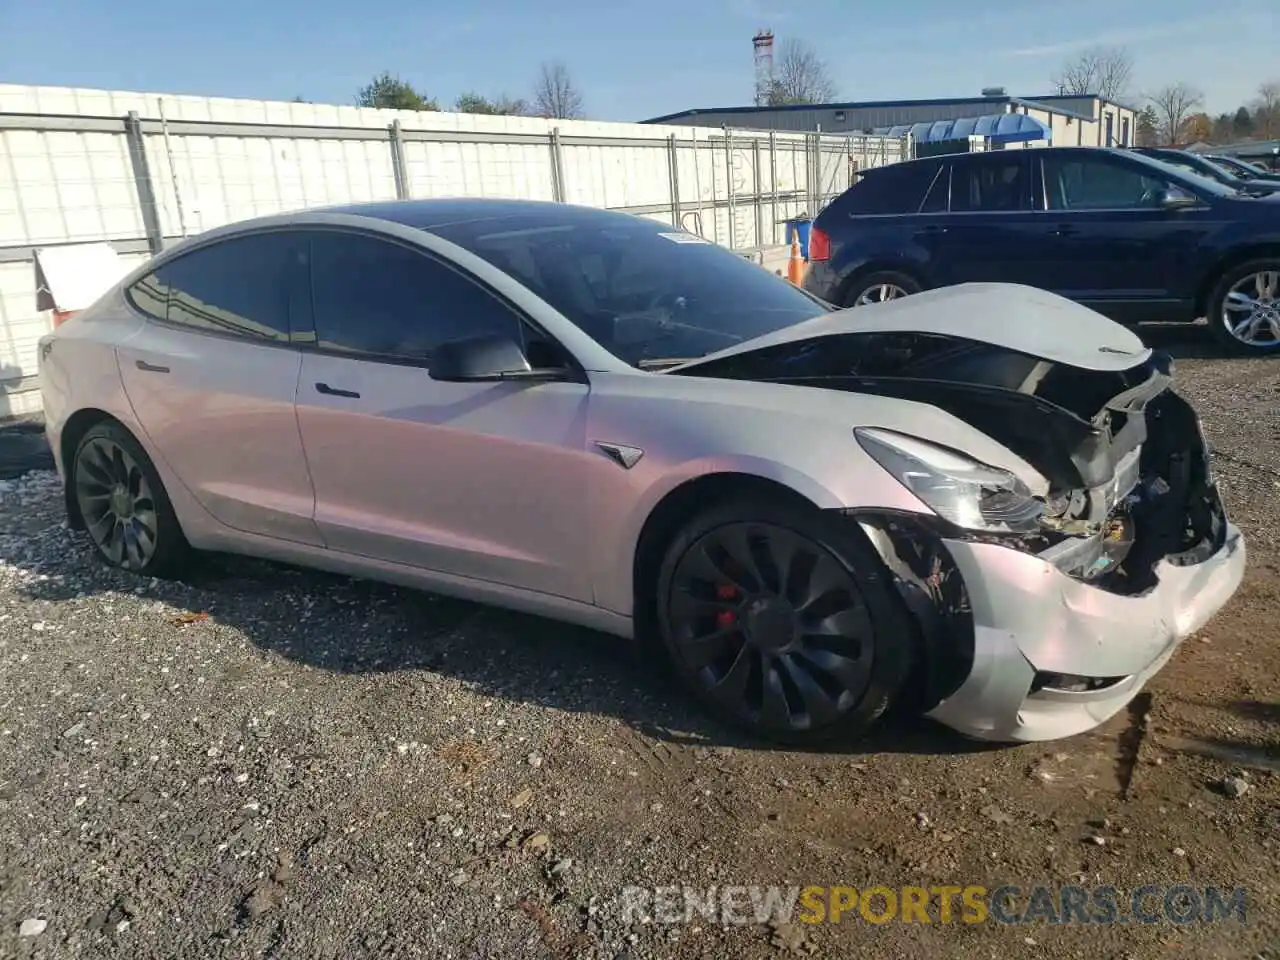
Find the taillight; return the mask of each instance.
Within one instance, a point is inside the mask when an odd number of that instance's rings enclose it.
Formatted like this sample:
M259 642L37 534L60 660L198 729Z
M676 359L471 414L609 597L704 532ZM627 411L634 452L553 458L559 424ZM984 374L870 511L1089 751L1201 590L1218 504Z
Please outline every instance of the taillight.
M828 234L823 230L815 226L811 230L809 239L808 256L809 261L827 261L830 257L830 239Z

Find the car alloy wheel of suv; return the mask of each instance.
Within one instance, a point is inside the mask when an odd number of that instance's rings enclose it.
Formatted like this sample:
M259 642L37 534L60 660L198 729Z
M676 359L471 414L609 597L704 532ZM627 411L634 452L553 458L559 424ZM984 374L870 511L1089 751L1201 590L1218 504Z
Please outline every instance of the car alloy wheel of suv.
M908 275L890 271L878 271L856 280L851 286L844 305L851 307L860 307L902 298L921 291L921 286Z
M1211 329L1218 340L1236 352L1269 353L1280 351L1280 259L1264 258L1239 264L1225 273L1210 298L1207 314Z

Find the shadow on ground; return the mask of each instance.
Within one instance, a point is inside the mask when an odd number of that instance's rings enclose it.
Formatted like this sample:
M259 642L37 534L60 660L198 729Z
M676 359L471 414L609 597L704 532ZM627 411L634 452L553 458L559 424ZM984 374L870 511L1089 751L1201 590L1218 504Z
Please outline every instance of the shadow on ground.
M1240 700L1232 703L1229 709L1240 716L1251 720L1273 724L1280 725L1280 703L1272 703L1255 700Z
M31 470L54 470L54 461L46 439L42 419L31 417L0 419L0 481L13 479Z
M1136 331L1148 347L1168 353L1176 359L1229 359L1238 358L1215 340L1206 323L1190 324L1144 324L1139 326Z
M185 612L185 619L206 618L237 630L264 652L307 666L339 674L385 674L402 671L428 671L455 678L484 695L566 711L616 717L644 735L673 744L796 750L750 738L704 713L667 670L659 650L578 627L413 590L310 571L257 560L219 555L203 557L185 581L146 581L97 562L86 535L46 526L41 536L49 544L39 552L47 560L32 562L29 541L0 529L0 560L40 575L18 588L31 598L56 603L83 596L131 594L139 589ZM902 712L888 715L870 735L855 742L832 741L812 748L825 753L961 754L1000 748L963 738L928 720Z

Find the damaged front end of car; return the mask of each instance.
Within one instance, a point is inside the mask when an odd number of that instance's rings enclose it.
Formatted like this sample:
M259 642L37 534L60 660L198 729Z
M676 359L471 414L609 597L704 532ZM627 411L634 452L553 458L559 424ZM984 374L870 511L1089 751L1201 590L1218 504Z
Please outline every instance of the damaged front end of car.
M688 369L691 374L793 384L913 400L940 408L989 436L1030 465L1047 481L1047 490L1032 492L1008 472L976 462L963 452L886 430L862 427L854 431L862 448L917 496L932 512L896 514L855 509L842 512L859 524L885 561L920 629L923 709L948 697L969 674L973 656L973 621L967 589L946 542L983 542L1038 557L1070 579L1115 596L1139 597L1157 587L1160 564L1194 565L1221 549L1228 528L1198 416L1172 388L1172 363L1166 355L1147 353L1126 369L1087 369L948 334L877 332L840 334L742 353ZM1123 677L1068 675L1039 670L1034 683L1070 691L1088 691L1119 682Z

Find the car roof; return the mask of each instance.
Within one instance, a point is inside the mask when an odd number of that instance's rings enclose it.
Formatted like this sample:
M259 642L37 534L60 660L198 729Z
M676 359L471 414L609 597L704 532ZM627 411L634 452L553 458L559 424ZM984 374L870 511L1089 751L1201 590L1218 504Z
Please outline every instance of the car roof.
M313 209L307 212L353 215L395 223L429 232L436 228L459 223L520 218L535 218L545 222L549 219L558 224L590 226L627 225L634 226L639 217L622 212L557 202L498 198L477 198L458 197L368 202ZM651 222L656 230L673 228L655 221Z
M861 178L873 176L878 172L913 165L935 164L970 159L974 162L980 162L983 158L998 159L1011 155L1017 157L1024 152L1020 150L1009 151L961 151L951 154L940 154L868 168L860 173ZM1097 147L1083 146L1062 146L1058 147L1038 147L1025 151L1039 157L1050 155L1067 155L1080 156L1082 151L1115 155L1125 155L1135 152L1130 148Z

